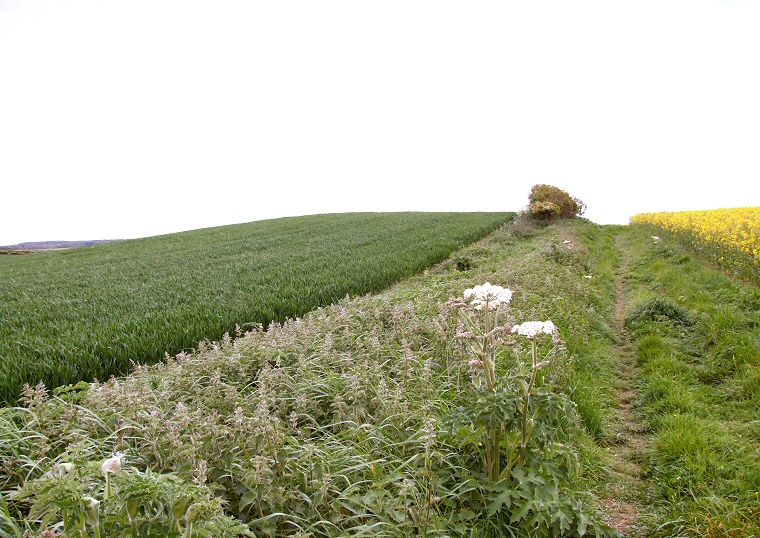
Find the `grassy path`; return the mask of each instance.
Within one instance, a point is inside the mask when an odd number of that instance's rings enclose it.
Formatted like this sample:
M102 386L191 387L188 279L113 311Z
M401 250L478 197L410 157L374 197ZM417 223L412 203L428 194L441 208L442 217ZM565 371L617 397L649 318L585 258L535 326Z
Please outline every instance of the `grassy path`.
M760 426L757 411L760 400L760 294L757 289L713 269L676 243L648 235L644 230L621 228L613 231L618 261L614 276L616 291L616 344L610 352L614 359L616 377L610 391L611 420L605 437L608 442L610 482L599 489L609 512L609 523L628 536L661 538L710 536L743 537L760 536L760 515L757 510L760 487Z
M630 337L625 331L626 295L624 276L628 270L630 253L620 240L620 235L615 235L615 245L620 262L615 271L616 302L615 307L615 325L616 345L614 349L616 368L616 380L613 387L613 398L611 402L612 418L608 432L610 462L609 467L610 479L602 488L600 494L607 512L607 523L627 536L646 536L647 507L644 501L647 486L641 477L642 466L649 441L645 428L635 410L638 382L637 360Z

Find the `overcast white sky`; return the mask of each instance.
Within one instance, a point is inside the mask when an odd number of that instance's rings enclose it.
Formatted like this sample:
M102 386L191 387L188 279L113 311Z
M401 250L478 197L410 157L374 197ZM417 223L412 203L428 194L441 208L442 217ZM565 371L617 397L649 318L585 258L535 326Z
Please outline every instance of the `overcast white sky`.
M524 1L307 0L243 1L155 0L0 0L0 245L24 241L129 238L284 216L347 211L494 211L522 209L532 184L551 183L582 199L588 206L587 218L599 223L625 223L635 212L760 206L760 2L746 0Z

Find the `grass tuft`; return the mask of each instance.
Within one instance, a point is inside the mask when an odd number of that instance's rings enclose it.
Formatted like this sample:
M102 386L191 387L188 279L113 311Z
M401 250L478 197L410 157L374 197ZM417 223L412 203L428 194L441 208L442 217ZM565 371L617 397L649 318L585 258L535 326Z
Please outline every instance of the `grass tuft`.
M628 315L626 319L626 327L633 329L647 322L655 321L659 322L666 321L685 327L690 327L693 323L692 317L687 310L663 298L655 297L634 308Z

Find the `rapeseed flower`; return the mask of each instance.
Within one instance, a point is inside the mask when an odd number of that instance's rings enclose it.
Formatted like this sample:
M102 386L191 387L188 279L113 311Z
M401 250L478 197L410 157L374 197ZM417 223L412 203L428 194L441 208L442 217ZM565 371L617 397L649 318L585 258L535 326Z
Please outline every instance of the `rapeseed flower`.
M631 224L645 225L654 231L660 231L686 244L702 254L735 271L743 269L750 275L759 276L755 267L760 265L760 207L746 207L696 211L645 213L634 215L630 220ZM656 243L660 237L652 235Z

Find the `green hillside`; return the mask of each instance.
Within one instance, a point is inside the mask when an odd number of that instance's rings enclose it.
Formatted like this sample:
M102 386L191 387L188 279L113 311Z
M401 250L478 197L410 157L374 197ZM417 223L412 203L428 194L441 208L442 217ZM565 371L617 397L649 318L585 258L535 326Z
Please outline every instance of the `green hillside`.
M203 339L218 339L240 326L244 330L297 316L346 296L380 290L447 257L453 250L477 240L512 217L506 213L349 213L276 219L107 244L89 248L0 257L0 400L15 401L23 383L36 384L41 379L49 388L128 372L133 362L146 364L194 347Z

